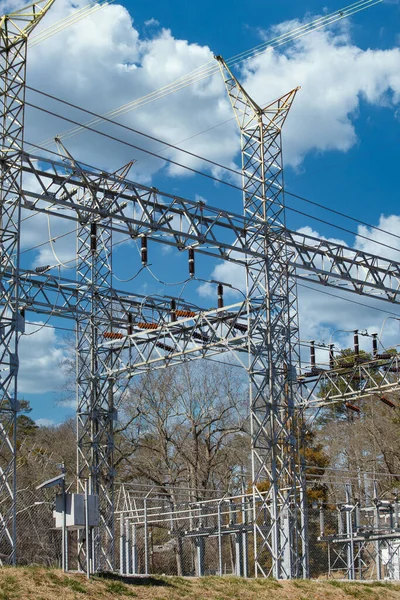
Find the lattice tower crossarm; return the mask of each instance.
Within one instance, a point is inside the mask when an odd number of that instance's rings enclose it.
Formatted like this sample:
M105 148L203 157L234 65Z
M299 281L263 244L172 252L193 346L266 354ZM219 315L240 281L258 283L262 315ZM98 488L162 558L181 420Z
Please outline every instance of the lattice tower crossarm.
M298 322L295 283L289 265L289 253L285 241L285 221L283 189L281 130L296 94L296 88L263 109L250 98L221 57L217 57L232 106L240 128L241 144L246 246L251 250L255 249L261 257L248 256L246 267L247 299L258 304L258 313L249 315L249 367L252 441L253 491L255 498L261 499L260 491L266 484L270 490L262 504L262 509L254 513L255 562L256 574L286 578L306 575L305 519L303 501L304 497L298 448L296 441L295 386L293 368L296 361L298 333ZM265 519L270 527L265 527Z
M8 557L7 562L16 563L16 427L18 408L18 390L17 385L18 365L18 340L23 327L23 319L19 312L19 258L21 215L22 162L24 122L24 106L27 40L29 34L42 18L54 0L43 0L0 18L1 116L1 143L0 154L1 176L0 203L0 386L0 450L2 458L0 469L0 495L6 497L1 506L0 553Z
M173 246L181 250L192 246L199 253L246 266L246 255L263 260L263 248L249 248L245 239L245 229L252 225L249 214L244 217L229 211L192 201L126 180L122 190L114 196L111 207L112 219L109 224L114 233L136 238L146 235L148 240ZM400 263L396 261L302 233L293 232L285 228L278 236L284 235L286 246L289 250L288 265L294 269L296 278L369 297L384 300L390 303L400 303ZM70 209L56 212L57 217L80 222L83 209L75 193L86 188L85 180L99 182L100 171L80 169L79 174L73 172L65 173L65 163L24 153L23 171L32 175L40 191L23 188L24 208L54 216L54 205ZM108 186L98 183L97 194L105 193L115 179L113 174L103 174L102 179ZM99 218L105 214L100 205L84 208ZM256 215L253 220L254 227L260 226Z

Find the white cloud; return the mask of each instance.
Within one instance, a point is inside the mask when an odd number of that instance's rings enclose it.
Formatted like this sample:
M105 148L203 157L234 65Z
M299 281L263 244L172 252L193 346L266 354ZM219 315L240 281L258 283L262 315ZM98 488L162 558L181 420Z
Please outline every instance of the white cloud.
M388 107L394 112L393 107L399 103L400 85L400 76L397 66L400 60L400 48L384 50L363 50L352 43L348 26L331 31L321 30L301 38L280 53L271 50L266 53L247 62L243 68L244 84L252 95L262 104L300 85L301 89L296 98L284 129L285 162L295 166L300 165L305 155L311 151L323 152L329 150L348 151L357 141L356 123L361 98L371 104ZM301 21L291 21L276 28L274 33L282 33L301 25Z
M150 19L145 21L144 24L147 27L156 27L160 25L159 21L157 19L153 18Z
M35 421L36 425L37 425L40 427L51 427L56 425L55 421L52 420L47 418L40 418L36 420Z
M358 227L358 235L355 242L355 247L366 252L374 254L400 262L400 216L396 215L391 215L387 216L381 215L377 226L381 231L362 225Z
M299 166L307 152L333 150L346 151L357 142L356 122L361 98L374 105L385 106L394 111L400 95L399 48L384 50L363 50L352 43L350 29L341 27L330 31L319 31L301 38L292 45L269 51L243 64L241 75L244 85L259 103L266 103L295 87L302 85L284 130L285 158L287 165ZM100 113L125 104L172 82L206 63L215 65L211 48L175 38L170 30L159 30L149 39L141 38L127 10L119 5L111 5L30 49L28 68L29 81L32 85ZM221 77L218 73L215 77L205 79L120 117L121 122L173 143L189 138L182 146L193 152L233 167L239 147L237 125L234 120ZM151 159L137 151L86 133L65 141L72 152L87 161L109 168L118 167L133 158L139 159L133 170L133 177L148 181L154 172L165 166L164 161ZM131 143L144 146L196 168L211 169L198 160L116 128L103 124L100 130L122 137ZM62 131L69 126L30 109L27 121L27 139L39 141ZM47 27L71 11L69 0L61 0L51 8L40 27ZM79 121L88 119L84 114L53 103L51 108ZM300 26L300 21L289 21L274 29L278 33ZM29 93L29 100L47 105L41 97ZM183 175L181 168L170 166L169 173ZM223 121L228 121L223 127L213 128ZM201 136L194 135L203 130L209 130Z
M61 365L65 357L65 351L60 344L53 327L42 327L43 321L26 324L26 335L21 336L19 347L20 368L19 371L19 391L23 394L31 393L38 394L58 390L63 383L65 378ZM25 314L30 322L29 313Z

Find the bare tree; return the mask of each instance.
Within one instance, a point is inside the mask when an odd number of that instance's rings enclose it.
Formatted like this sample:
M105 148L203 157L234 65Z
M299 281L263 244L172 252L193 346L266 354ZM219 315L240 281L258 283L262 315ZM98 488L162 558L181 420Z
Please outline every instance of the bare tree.
M250 447L245 425L247 420L247 386L241 375L230 365L205 362L187 363L177 368L148 373L134 381L123 402L123 412L129 424L123 433L124 437L125 468L120 472L124 479L145 479L175 494L172 488L186 487L190 489L190 500L194 501L204 497L204 490L226 488L232 476L237 472L238 466L248 459Z
M250 441L246 428L248 409L247 383L240 372L232 366L211 361L185 363L179 367L148 373L134 381L123 401L122 413L127 425L120 424L119 447L123 460L120 464L119 473L124 480L155 484L175 509L181 501L195 502L213 495L213 491L226 491L235 475L248 465L250 451ZM182 524L175 524L177 574L183 573Z

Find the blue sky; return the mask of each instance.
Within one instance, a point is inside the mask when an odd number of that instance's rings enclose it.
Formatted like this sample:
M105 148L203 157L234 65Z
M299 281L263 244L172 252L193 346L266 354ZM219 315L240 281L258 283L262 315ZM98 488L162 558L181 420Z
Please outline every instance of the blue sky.
M400 155L399 1L386 1L351 18L326 32L319 32L244 65L236 73L260 103L269 101L298 85L302 86L284 131L285 185L287 190L400 235L398 167ZM102 114L157 88L205 63L215 52L229 58L270 38L274 30L294 29L296 19L301 23L343 7L340 2L252 2L251 7L237 1L190 3L157 1L114 4L30 49L28 72L29 84ZM208 179L177 172L139 153L85 132L64 142L79 160L111 169L137 158L132 177L194 200L202 196L209 204L241 212L241 193ZM123 116L121 122L174 143L217 125L232 116L219 76L197 89L188 88ZM32 402L32 418L58 422L73 410L54 403L56 385L61 383L57 366L63 358L62 331L46 327L24 344L27 367L23 370L21 393ZM366 300L370 309L300 289L302 338L327 341L335 329L364 328L379 329L388 309L397 313L395 308ZM372 238L395 245L393 258L399 258L399 240L380 233L357 229L357 224L287 196L287 204L310 215L302 216L288 210L287 221L291 230L309 226L315 233L382 254L384 248L372 243ZM239 164L239 143L233 120L226 124L184 143L184 148L232 167ZM160 247L148 249L154 273L170 283L187 279L187 258L175 252L162 253ZM28 109L26 140L39 143L71 127L67 124ZM135 246L125 244L115 254L115 272L120 279L132 276L140 266ZM146 271L130 284L115 283L116 287L144 293L160 293L163 287ZM38 218L25 234L25 249L49 239L46 222ZM47 244L39 249L26 252L26 265L55 264ZM215 304L198 282L190 282L183 295L206 306ZM72 259L74 244L72 235L54 243L62 262ZM43 27L71 12L69 0L59 0L51 10ZM399 330L396 320L385 325L385 345L398 344ZM83 122L84 116L52 102L45 106ZM217 265L198 260L198 276L211 277ZM105 125L101 128L138 145L144 140ZM52 219L52 236L66 233L65 224ZM335 228L333 224L365 235L371 242ZM172 159L192 164L186 155L167 152ZM337 345L346 346L350 337L346 334L336 334ZM179 295L183 285L169 286L167 293ZM200 161L192 165L210 174L209 167ZM43 100L32 94L29 99L44 104ZM312 216L328 221L329 225L313 220ZM70 277L74 272L61 269L63 275Z

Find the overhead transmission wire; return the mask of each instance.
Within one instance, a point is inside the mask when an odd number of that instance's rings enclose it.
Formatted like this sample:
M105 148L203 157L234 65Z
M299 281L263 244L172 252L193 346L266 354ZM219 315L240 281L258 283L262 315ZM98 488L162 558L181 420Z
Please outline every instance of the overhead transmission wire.
M333 297L337 298L344 301L359 305L365 308L387 313L393 316L399 316L398 314L388 310L384 309L380 309L376 307L357 301L344 297L338 295L324 290L321 290L316 287L308 286L301 283L297 283L297 287L298 286L309 289L313 291ZM375 299L382 301L381 297ZM319 285L318 282L315 282L316 285Z
M156 153L121 139L115 136L96 130L88 125L80 124L77 121L54 112L26 101L25 105L50 115L74 124L78 124L86 129L104 137L112 140L132 148L141 152L143 152L179 167L217 182L223 183L228 186L238 190L242 191L242 188L213 176L214 175L207 174L191 167L183 165L180 163L171 159L161 156Z
M241 187L212 175L180 163L169 158L163 157L156 153L145 148L136 145L107 133L96 130L89 126L82 124L83 127L101 136L112 140L155 157L179 167L187 170L242 192L243 191ZM370 237L366 236L343 227L324 220L320 218L287 206L286 208L291 211L300 214L318 222L328 225L337 229L355 236L361 239L365 239L369 242L371 241ZM72 123L78 123L74 120L26 101L26 105L50 115ZM400 251L399 249L395 249L391 246L382 242L374 240L374 243L392 250ZM223 165L217 165L230 171L234 171L237 175L241 175L241 173ZM214 162L193 153L190 154L197 157L200 160L204 160L208 162ZM77 109L87 112L87 110L76 106ZM62 100L56 99L63 103L70 104ZM300 232L298 235L301 236Z
M42 242L30 247L20 251L20 255L37 249L50 243L50 240L45 240L47 241ZM58 241L58 240L73 234L74 233L76 233L76 228L74 229L69 231L52 238L52 242ZM42 213L33 213L35 214L30 216L32 217Z
M269 47L274 47L295 39L319 28L324 27L341 19L349 16L376 4L377 4L383 0L372 1L368 0L363 2L357 2L343 9L325 17L323 17L276 38L238 55L227 61L227 64L231 66L248 59L248 58L252 58L265 51ZM110 2L103 2L102 4L94 3L77 11L72 15L60 21L54 25L41 32L39 35L35 36L31 39L31 45L34 45L47 38L77 21L92 13L106 5L110 4L113 0ZM287 191L285 193L319 207L359 223L361 222L354 218L324 206ZM66 266L66 263L62 263L58 258L54 250L50 230L50 216L47 214L49 229L49 242L44 243L50 243L52 251L59 265L71 268ZM320 292L358 304L365 305L363 303L355 302L351 300L313 288L308 288ZM385 231L381 228L364 223L360 223L395 237L400 237L390 232ZM301 212L288 206L288 208L298 213L315 219L325 223L331 224ZM218 164L213 161L213 164L240 175L240 173L228 167ZM207 75L201 72L202 77L212 75L220 69L215 67L211 69L213 72ZM183 150L165 142L160 142L166 145L193 155L194 154ZM199 67L188 76L192 78L194 73L198 72L201 67ZM355 233L340 227L342 230L355 235L359 235ZM105 118L99 115L95 115L97 119L107 120ZM118 114L122 114L121 109L118 109L118 113L112 111L113 115ZM131 280L137 276L142 269L132 277L125 281ZM179 79L176 82L187 79L188 75L184 77ZM137 100L135 103L149 97L149 95ZM160 280L148 269L150 273L155 279ZM382 242L374 242L376 243L391 248L391 247L381 243ZM70 232L58 237L63 237L74 232ZM190 83L186 84L185 86L195 82L190 79ZM368 307L376 310L380 310L375 307ZM80 128L88 128L81 125L79 125ZM188 280L183 281L185 282L179 282L186 284ZM310 287L300 284L298 284L303 287ZM172 283L171 285L178 285L178 283ZM126 113L127 104L124 107ZM131 103L130 111L133 108ZM223 183L227 184L227 182L220 181ZM146 136L154 139L152 136ZM34 90L41 94L38 90ZM362 238L366 236L358 236ZM74 263L77 259L73 259ZM144 135L140 132L135 132ZM340 226L333 226L338 228ZM390 311L383 311L388 313ZM85 111L89 113L91 111ZM202 160L208 160L203 158ZM26 218L31 218L32 216Z
M69 15L47 27L31 37L29 37L28 42L29 47L32 47L48 39L52 36L62 31L68 27L91 15L115 1L116 0L107 0L103 2L92 2L79 9L75 10Z
M53 241L51 234L51 231L50 216L48 212L47 214L48 231L49 237L49 242L52 253L58 264L60 266L64 268L71 269L75 267L73 266L69 266L62 262L59 258L54 248Z
M335 23L340 20L348 17L382 2L382 0L360 0L328 15L321 17L274 38L236 55L227 60L226 64L231 67L263 53L269 48L274 48L295 40L311 32ZM102 122L105 117L113 117L122 115L156 100L214 75L219 72L219 66L212 60L193 70L193 71L162 87L148 94L95 118L87 123L91 126ZM60 134L60 139L67 139L83 131L83 126L79 124L76 129L70 130ZM45 141L45 145L53 143L53 139Z
M125 125L104 117L105 121L129 131L188 155L202 161L242 177L242 173L233 168L179 147L176 145L126 125ZM344 213L310 200L298 194L285 190L285 194L301 200L305 202L357 223L399 239L400 235L387 231L382 228L357 219ZM135 149L152 155L157 158L170 162L182 168L188 169L203 176L212 178L218 182L223 183L241 191L241 187L235 185L182 164L152 152L144 148L135 146L119 138L112 136L112 140L129 145ZM30 86L25 86L29 89L34 92L71 107L91 115L97 115L94 112L37 89ZM325 224L332 226L332 223L325 221L307 213L302 212L287 205L287 209ZM109 135L91 128L86 125L81 125L85 128L95 133L109 137ZM336 226L343 231L359 237L365 237L360 234L347 229ZM390 249L393 247L380 242L372 240L376 244L383 245ZM36 109L45 111L45 109L32 104L26 103ZM70 120L56 113L50 113L64 120ZM44 151L50 151L45 148L41 147ZM370 238L364 238L370 241Z

